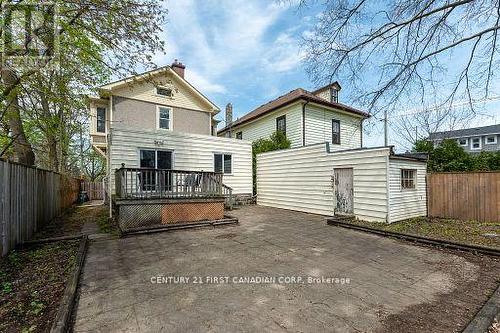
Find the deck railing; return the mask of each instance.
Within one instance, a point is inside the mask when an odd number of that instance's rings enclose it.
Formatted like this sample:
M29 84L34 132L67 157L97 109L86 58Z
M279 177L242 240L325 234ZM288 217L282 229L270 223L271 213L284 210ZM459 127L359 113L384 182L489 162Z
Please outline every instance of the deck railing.
M226 197L226 202L232 206L232 189L223 184L223 177L222 173L199 171L190 171L163 169L139 168L127 168L123 167L115 171L115 192L117 197L121 199L150 199L173 198L188 198L211 197L222 196Z

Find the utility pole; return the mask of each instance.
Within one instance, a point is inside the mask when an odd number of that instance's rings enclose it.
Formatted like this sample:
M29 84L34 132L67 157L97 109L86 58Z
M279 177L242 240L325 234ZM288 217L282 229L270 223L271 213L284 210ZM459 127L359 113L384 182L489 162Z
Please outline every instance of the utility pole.
M388 118L387 109L385 109L384 112L384 146L388 147Z

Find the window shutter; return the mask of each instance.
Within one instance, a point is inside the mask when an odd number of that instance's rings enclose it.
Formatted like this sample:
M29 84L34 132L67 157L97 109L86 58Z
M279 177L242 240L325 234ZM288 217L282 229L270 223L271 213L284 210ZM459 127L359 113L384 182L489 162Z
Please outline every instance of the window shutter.
M225 174L229 174L232 173L232 156L230 155L224 155L224 172Z

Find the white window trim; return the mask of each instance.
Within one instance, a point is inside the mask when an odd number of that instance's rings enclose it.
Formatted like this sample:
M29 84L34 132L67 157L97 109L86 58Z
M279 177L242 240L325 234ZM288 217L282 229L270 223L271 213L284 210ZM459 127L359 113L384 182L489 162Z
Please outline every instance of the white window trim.
M94 129L94 134L101 135L105 136L106 135L108 131L107 132L108 113L108 109L106 106L98 105L94 107L95 113L95 120L96 118ZM104 132L98 132L98 109L101 108L105 109L105 119Z
M485 144L489 145L493 144L497 144L498 140L497 139L497 135L487 135L485 138ZM493 137L494 138L494 142L488 142L488 138L490 137Z
M156 126L157 130L168 131L172 131L173 129L173 109L170 107L165 106L161 105L157 105L156 110ZM160 108L167 109L169 110L169 127L168 129L162 128L160 128Z
M418 173L417 169L405 168L401 168L399 173L400 177L400 187L401 191L416 191L417 189L418 184L417 183L418 177ZM414 175L413 179L414 187L412 188L406 188L402 186L402 171L404 170L413 171Z
M460 141L460 140L464 139L464 138L459 138L458 137L457 142L460 146L465 147L469 145L469 139L467 138L465 138L465 140L466 141L465 144L461 144Z
M172 99L174 98L174 89L172 87L164 86L155 86L154 91L154 95L161 98ZM167 89L171 91L171 96L167 96L163 95L157 93L157 88L163 89Z
M232 176L234 172L233 165L234 167L233 158L233 154L231 153L217 152L213 152L213 169L215 173L215 156L216 154L221 155L223 155L222 160L222 172L223 176ZM230 155L231 157L231 173L225 173L224 170L224 155Z
M175 168L175 150L173 149L154 148L148 147L139 147L137 150L138 161L137 168L140 168L141 154L141 150L146 150L155 151L155 170L157 167L157 152L160 151L171 152L172 156L171 154L172 161L171 159L172 169L173 171Z
M474 137L470 139L470 149L473 150L481 150L482 148L482 138L480 137ZM474 139L479 139L479 146L478 148L474 148Z

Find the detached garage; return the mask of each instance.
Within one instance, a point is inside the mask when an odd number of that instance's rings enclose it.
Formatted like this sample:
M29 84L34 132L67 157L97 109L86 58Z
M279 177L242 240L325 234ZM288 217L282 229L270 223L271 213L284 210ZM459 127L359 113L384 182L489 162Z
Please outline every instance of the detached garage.
M265 206L288 209L324 215L353 215L357 218L368 221L393 222L409 218L426 215L426 160L394 154L392 147L364 148L330 152L328 142L309 146L265 153L257 155L257 204Z

